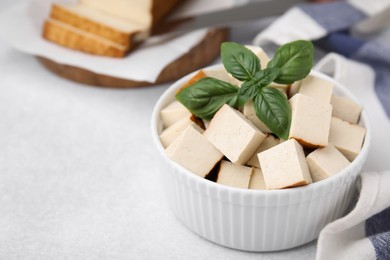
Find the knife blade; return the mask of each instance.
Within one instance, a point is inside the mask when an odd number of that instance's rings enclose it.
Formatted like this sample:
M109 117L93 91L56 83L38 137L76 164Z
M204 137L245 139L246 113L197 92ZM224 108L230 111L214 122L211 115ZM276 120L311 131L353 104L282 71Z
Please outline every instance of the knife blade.
M215 27L228 26L240 22L245 22L249 21L282 14L289 8L301 3L305 2L305 0L258 0L247 4L231 8L189 17L185 17L173 20L169 20L162 23L152 30L150 36L154 36L166 34L181 33L188 32L193 30L211 27Z

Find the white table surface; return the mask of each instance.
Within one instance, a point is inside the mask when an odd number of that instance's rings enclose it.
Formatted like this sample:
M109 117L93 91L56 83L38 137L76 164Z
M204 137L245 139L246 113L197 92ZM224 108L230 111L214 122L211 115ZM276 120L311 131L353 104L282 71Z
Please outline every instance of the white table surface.
M18 52L0 39L0 259L315 259L315 242L292 250L272 253L249 253L221 247L201 238L182 225L169 210L160 182L160 158L152 142L150 130L150 119L153 106L168 85L137 89L117 90L85 86L57 77L45 69L34 57ZM250 41L257 31L235 30L231 39L242 42ZM9 0L0 0L0 10L17 1Z

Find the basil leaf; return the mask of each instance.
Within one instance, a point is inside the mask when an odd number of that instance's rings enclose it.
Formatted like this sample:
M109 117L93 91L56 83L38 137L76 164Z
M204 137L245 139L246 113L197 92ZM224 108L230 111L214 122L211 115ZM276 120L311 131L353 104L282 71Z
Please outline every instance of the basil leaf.
M280 138L287 140L289 133L290 126L291 122L291 109L288 102L287 98L278 90L274 88L270 87L263 87L258 94L254 99L254 106L256 114L263 123L275 134Z
M230 42L226 42L221 44L221 56L223 64L226 70L231 74L237 79L241 81L247 80L246 81L254 79L255 74L260 70L260 61L258 57L251 51L242 45L236 43Z
M255 78L254 80L246 81L243 82L238 93L239 106L241 106L245 104L248 100L253 99L254 96L257 95L261 88L268 85L269 84L276 78L279 72L279 68L268 68L256 73Z
M234 108L238 107L237 106L238 100L238 95L237 95L239 88L236 86L226 82L213 78L208 77L202 79L187 87L182 90L176 95L176 99L180 102L189 110L196 116L203 119L211 119L214 115L225 103L229 105Z
M238 102L239 106L243 106L247 101L251 99L256 95L257 95L260 89L260 87L257 81L255 80L251 80L253 81L244 81L241 86L238 92Z
M269 85L271 83L277 78L280 72L280 69L275 67L276 68L267 68L263 70L262 70L256 74L256 79L259 84L263 86Z
M313 44L309 41L299 40L283 45L277 49L275 54L272 60L268 63L267 68L280 68L280 72L274 81L281 84L291 84L296 81L305 78L309 73L312 67L313 63L313 55L314 49Z

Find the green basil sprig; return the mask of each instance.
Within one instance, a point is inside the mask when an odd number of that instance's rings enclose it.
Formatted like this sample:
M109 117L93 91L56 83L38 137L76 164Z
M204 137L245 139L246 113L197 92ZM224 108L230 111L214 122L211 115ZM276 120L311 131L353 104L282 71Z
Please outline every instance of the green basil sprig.
M246 81L254 79L256 73L260 71L260 66L259 59L253 52L239 44L232 42L227 43L223 43L221 46L221 55L222 61L224 65L228 72L232 74L232 76L241 81Z
M307 76L311 69L313 65L313 55L314 49L312 43L307 41L299 40L301 41L295 41L284 45L278 48L272 60L268 63L267 68L280 68L280 73L275 79L275 83L286 84L290 84Z
M223 64L225 68L232 76L241 81L243 81L240 88L227 82L212 78L204 78L185 88L176 95L176 99L189 109L193 114L200 118L207 119L211 119L218 110L226 103L236 109L252 99L257 116L274 134L283 139L287 139L289 132L291 121L291 109L288 103L287 97L278 90L269 85L273 82L284 84L291 84L296 81L305 78L311 70L313 63L313 55L314 49L312 43L308 41L299 40L283 45L277 49L273 59L268 63L267 68L262 69L259 58L251 51L245 47L239 44L231 42L226 42L221 45L221 55Z
M218 110L225 104L227 104L234 108L237 108L237 102L238 98L237 93L239 89L238 87L229 83L214 78L206 77L208 78L203 78L191 85L187 87L182 90L176 95L176 99L183 104L195 115L200 118L207 119L211 119Z

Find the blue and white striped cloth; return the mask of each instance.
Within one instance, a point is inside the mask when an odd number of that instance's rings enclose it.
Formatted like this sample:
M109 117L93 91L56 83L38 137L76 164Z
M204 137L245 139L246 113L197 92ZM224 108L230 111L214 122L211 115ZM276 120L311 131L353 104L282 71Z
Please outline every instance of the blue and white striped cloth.
M255 37L254 45L263 46L270 42L280 45L290 41L301 39L313 40L317 48L329 53L318 62L315 68L332 76L346 86L355 94L362 104L368 115L372 126L372 143L369 156L365 167L365 171L361 176L361 183L359 199L354 209L346 216L330 224L323 229L318 240L317 260L334 259L376 259L381 260L390 259L390 170L390 152L390 0L351 0L319 4L304 4L291 9Z

